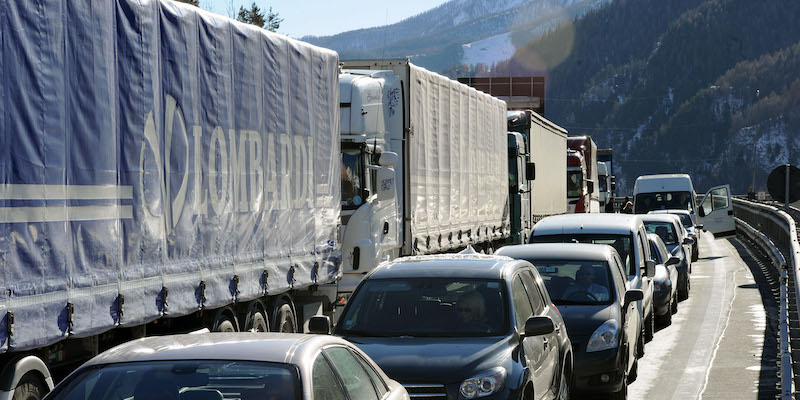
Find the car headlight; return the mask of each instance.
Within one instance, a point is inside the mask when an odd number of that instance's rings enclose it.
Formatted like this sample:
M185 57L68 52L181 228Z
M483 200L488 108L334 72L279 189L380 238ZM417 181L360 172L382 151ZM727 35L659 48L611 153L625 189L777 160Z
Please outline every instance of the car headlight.
M619 329L617 321L613 319L607 321L595 330L590 339L587 346L586 353L594 352L616 348L618 345Z
M486 371L463 381L460 387L460 392L465 398L470 399L478 398L488 396L497 393L502 389L507 373L505 368L497 367Z

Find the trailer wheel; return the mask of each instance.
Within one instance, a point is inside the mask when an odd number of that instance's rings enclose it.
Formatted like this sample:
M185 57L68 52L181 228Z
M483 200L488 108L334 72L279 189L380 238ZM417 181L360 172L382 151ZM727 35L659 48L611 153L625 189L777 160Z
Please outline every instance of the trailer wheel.
M30 372L25 374L18 384L14 391L13 400L41 400L49 390L46 384L39 377L36 373Z
M266 319L264 315L261 311L255 311L251 316L246 330L254 332L269 332L269 327Z
M280 299L276 305L274 313L274 329L278 332L282 332L293 333L297 332L296 318L291 306L285 299Z
M229 316L223 314L220 318L214 330L216 332L236 332L236 328L234 323Z

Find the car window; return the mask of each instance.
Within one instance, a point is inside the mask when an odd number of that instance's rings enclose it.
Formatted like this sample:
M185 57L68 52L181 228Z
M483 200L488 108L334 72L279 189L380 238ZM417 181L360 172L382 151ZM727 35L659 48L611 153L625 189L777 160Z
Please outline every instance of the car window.
M512 282L512 300L514 304L514 311L518 328L520 332L524 332L526 322L532 315L532 307L531 305L520 276L518 274Z
M671 222L649 221L645 222L645 226L648 233L653 233L658 235L662 240L665 244L672 245L677 244L679 240L678 233L676 233L676 226Z
M377 400L379 397L373 384L368 374L359 362L354 357L349 350L343 347L333 347L323 350L328 357L344 383L345 388L351 399L368 400Z
M625 272L623 267L621 261L617 255L614 255L614 260L618 273L612 273L612 278L614 282L616 287L616 291L620 299L624 299L624 294L627 289L626 284L627 280Z
M531 302L533 309L533 313L536 315L541 315L544 311L545 306L544 301L540 292L538 285L536 285L535 280L533 276L531 271L525 269L521 274L525 288L528 293L530 302Z
M645 255L644 251L646 248L641 232L637 232L637 236L638 244L636 251L638 255L638 265L641 267L639 268L644 267L645 262L648 258L645 257Z
M352 352L356 358L361 364L364 369L365 369L372 380L374 385L378 392L378 394L381 398L387 391L388 393L388 388L386 384L383 379L367 360L364 359L361 355L356 352Z
M578 260L534 260L538 271L544 282L551 299L556 305L589 305L612 304L614 297L614 291L610 290L611 284L609 265L604 261Z
M664 260L662 259L661 254L657 247L656 242L652 241L650 241L650 246L651 254L653 254L653 260L658 264L663 264Z
M347 400L340 382L326 359L321 352L317 357L314 363L312 373L313 400Z
M212 360L165 360L159 361L119 363L88 367L72 377L48 397L63 400L117 400L121 399L136 400L178 400L182 398L206 398L252 400L298 400L301 393L297 368L292 365L276 363ZM334 397L330 400L343 400Z

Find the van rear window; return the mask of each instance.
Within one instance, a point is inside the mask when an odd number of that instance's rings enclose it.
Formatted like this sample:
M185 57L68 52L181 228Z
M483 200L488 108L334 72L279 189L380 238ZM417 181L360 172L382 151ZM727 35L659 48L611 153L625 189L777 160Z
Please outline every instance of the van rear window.
M672 192L644 193L636 194L634 208L636 214L645 214L654 210L665 210L669 209L682 210L692 210L691 201L691 193L687 191L676 191Z

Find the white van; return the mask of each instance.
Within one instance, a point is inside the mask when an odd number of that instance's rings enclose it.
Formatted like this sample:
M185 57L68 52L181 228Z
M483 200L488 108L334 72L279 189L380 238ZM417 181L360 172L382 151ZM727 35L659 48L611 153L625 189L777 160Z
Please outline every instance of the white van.
M729 185L718 186L709 190L700 206L703 210L698 210L697 197L690 176L686 174L642 175L636 179L634 187L634 214L645 214L654 210L687 210L696 225L704 225L704 230L709 231L717 235L724 235L735 231L735 224L733 216L733 205Z

